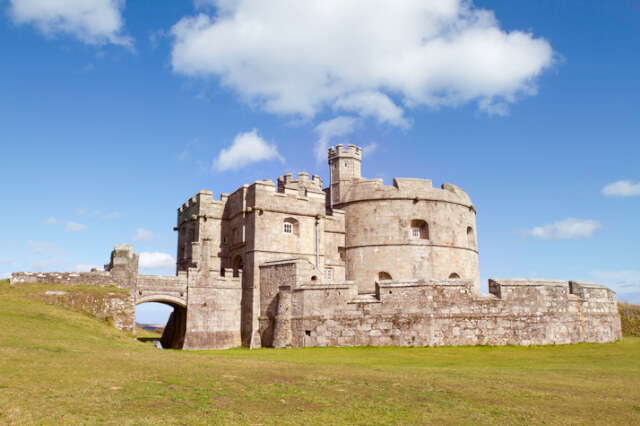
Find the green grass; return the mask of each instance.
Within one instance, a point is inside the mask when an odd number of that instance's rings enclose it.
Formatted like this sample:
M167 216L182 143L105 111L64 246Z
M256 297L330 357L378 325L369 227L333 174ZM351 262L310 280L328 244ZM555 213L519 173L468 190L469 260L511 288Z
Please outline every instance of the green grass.
M138 327L136 327L136 337L139 338L152 338L159 339L162 337L162 333L157 332L148 330Z
M630 337L616 343L537 347L341 348L269 349L186 352L154 349L151 344L140 343L92 317L27 297L28 287L0 284L0 424L13 423L203 424L208 423L267 424L414 424L434 423L455 424L517 423L582 424L640 424L640 338Z

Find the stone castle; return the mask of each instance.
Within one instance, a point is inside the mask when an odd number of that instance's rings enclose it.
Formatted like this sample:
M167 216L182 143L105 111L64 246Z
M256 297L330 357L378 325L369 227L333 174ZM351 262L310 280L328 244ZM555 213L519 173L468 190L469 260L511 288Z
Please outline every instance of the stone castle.
M215 200L211 191L200 191L178 209L177 276L138 275L138 257L129 245L117 245L105 270L86 273L14 273L11 282L60 282L104 285L112 283L131 290L130 306L146 302L162 302L175 307L161 339L164 347L192 349L212 349L236 347L383 346L550 344L615 341L622 336L614 292L598 284L581 282L533 279L490 279L488 295L480 292L475 208L466 192L451 183L434 188L430 179L395 178L392 186L384 186L381 179L366 179L361 176L362 149L357 146L329 148L330 183L324 190L320 176L300 172L295 180L290 173L273 180L255 181Z

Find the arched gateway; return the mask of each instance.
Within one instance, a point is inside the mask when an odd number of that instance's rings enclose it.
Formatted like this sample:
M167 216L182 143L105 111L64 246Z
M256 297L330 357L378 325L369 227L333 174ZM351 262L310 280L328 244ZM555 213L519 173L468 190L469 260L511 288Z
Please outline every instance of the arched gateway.
M240 326L241 322L242 271L235 278L232 270L227 270L226 276L221 276L220 272L211 268L207 263L208 241L201 251L202 256L199 262L192 262L192 266L185 271L179 271L177 276L143 275L138 274L138 255L134 253L131 245L117 245L112 253L110 264L106 266L104 274L110 274L114 283L131 291L133 305L151 302L163 303L175 308L164 330L161 342L164 348L181 349L215 349L241 346Z

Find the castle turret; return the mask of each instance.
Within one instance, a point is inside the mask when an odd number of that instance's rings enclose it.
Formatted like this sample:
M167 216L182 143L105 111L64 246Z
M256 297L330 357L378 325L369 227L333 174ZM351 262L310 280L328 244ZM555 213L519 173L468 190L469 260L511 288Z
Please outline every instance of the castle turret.
M347 192L353 181L361 179L361 171L362 151L360 147L350 144L345 151L342 144L338 144L335 148L331 147L328 152L328 161L330 168L331 184L330 188L332 205L340 204L344 199Z

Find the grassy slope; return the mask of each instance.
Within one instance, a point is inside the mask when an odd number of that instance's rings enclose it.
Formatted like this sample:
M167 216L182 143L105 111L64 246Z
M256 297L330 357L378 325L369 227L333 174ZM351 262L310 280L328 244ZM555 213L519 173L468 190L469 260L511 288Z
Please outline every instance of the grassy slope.
M384 348L313 348L290 350L167 351L137 342L89 316L27 298L28 286L10 287L2 281L0 293L0 423L32 422L43 423L201 423L234 422L246 424L426 423L553 423L558 424L613 423L640 424L640 338L627 338L615 344L588 344L544 347Z
M623 335L628 336L640 336L640 306L621 302L618 303L618 308L621 319L621 323Z

